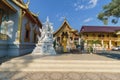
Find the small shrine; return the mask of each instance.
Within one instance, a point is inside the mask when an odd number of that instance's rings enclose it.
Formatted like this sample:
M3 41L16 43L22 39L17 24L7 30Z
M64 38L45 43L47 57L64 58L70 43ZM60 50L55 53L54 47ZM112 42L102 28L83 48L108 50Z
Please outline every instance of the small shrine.
M46 21L43 25L42 29L39 28L40 33L41 31L41 36L40 38L38 34L38 45L37 43L36 47L33 52L34 54L45 55L55 55L56 53L53 47L53 28L52 23L49 22L49 20L48 16Z
M54 46L56 50L61 49L62 52L70 52L70 50L72 50L76 49L76 47L79 43L79 35L78 31L74 29L71 27L66 19L64 19L64 21L62 25L60 27L55 33L54 31L54 35L53 33L55 39L54 44Z

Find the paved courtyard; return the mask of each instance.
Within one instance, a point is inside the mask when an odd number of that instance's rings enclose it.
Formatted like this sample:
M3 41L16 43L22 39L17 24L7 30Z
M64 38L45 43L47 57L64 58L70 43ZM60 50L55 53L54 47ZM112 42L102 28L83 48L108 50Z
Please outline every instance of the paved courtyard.
M0 80L119 80L120 78L120 74L119 69L120 63L118 57L117 58L111 57L109 57L110 55L108 57L104 54L105 55L97 54L73 54L69 53L71 54L64 54L52 56L47 56L33 55L31 54L15 58L9 60L9 59L5 62L1 64L0 74ZM64 71L54 71L54 67L54 66L58 66L59 67L55 67L57 69L64 67L65 67ZM22 67L26 69L29 68L31 68L27 71L19 71L19 68L17 67ZM104 71L104 67L106 70L106 68L113 69L113 72L108 71ZM41 66L41 69L37 71L32 70L33 67L38 68L38 67L40 68ZM49 71L44 71L45 68L49 68L49 70L51 66L51 70ZM80 71L79 72L80 68L82 68L89 71ZM91 69L89 69L89 66L93 68L96 68L91 71ZM97 67L102 69L98 70L97 70ZM1 70L2 69L7 69L5 70ZM32 68L30 67L28 66L32 66ZM74 67L76 68L78 69L74 69ZM63 66L61 65L64 64ZM6 67L8 68L3 68ZM68 67L68 72L67 70ZM114 72L117 71L119 72ZM102 70L103 68L103 72ZM46 61L48 62L45 62ZM14 71L11 71L12 70Z
M0 80L119 80L120 78L120 73L88 73L74 72L0 72Z

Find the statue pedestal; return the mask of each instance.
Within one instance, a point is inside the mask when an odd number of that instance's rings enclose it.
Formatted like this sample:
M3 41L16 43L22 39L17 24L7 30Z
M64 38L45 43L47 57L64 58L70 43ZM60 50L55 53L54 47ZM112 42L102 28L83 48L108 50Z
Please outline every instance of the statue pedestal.
M49 42L42 42L37 44L36 43L36 48L34 49L32 53L35 55L56 55L56 53L54 49L52 44Z

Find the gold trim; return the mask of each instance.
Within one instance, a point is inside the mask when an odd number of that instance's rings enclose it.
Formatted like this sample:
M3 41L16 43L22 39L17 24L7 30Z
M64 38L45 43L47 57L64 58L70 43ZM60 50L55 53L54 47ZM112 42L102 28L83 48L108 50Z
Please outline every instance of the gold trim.
M17 42L21 42L21 35L22 23L22 10L21 8L19 13L21 14L19 14L18 27L17 36L16 40Z
M12 0L15 4L24 9L28 9L29 8L25 5L20 3L16 0Z

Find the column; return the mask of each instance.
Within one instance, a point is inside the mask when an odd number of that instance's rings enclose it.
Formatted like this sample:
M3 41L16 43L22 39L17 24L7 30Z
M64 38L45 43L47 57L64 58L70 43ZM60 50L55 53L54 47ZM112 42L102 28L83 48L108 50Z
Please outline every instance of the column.
M112 43L111 45L111 40L109 40L109 49L111 49Z
M102 39L101 43L102 45L102 50L104 47L104 41Z
M79 38L79 45L81 45L81 38Z
M19 43L21 42L21 35L22 23L22 9L20 9L18 22L18 29L16 33L16 40L15 41Z

